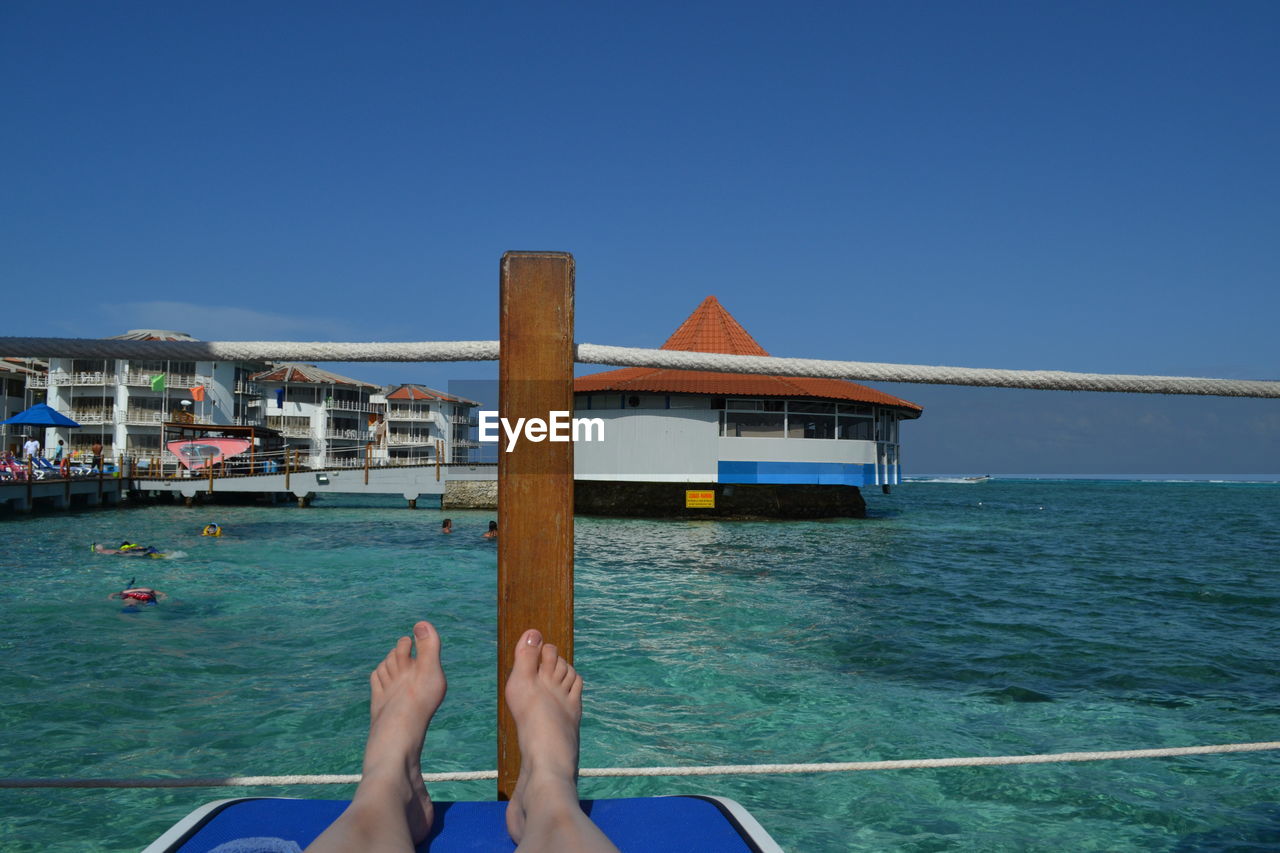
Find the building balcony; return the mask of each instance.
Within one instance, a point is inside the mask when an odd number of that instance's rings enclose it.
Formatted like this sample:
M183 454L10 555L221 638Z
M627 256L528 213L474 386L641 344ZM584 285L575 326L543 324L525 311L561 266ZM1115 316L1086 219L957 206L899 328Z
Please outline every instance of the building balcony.
M434 445L436 439L430 436L413 436L395 435L388 435L387 442L389 446L425 446L429 447Z
M435 420L437 415L429 411L416 411L409 409L391 409L386 412L386 419L389 421L422 421Z
M235 385L233 393L254 396L261 396L262 392L261 386L257 382L238 381Z
M118 377L114 374L98 372L76 372L54 371L48 374L28 376L26 383L29 388L39 388L81 386L113 386L117 384Z
M211 378L192 375L164 374L163 382L166 388L191 388L201 384L207 386L214 383ZM155 377L161 375L159 372L131 372L125 374L123 378L123 384L130 386L150 386Z
M366 402L358 402L330 401L326 400L325 406L328 410L349 411L380 414L383 410L382 404L373 404Z
M138 425L159 426L163 424L166 419L165 413L161 411L145 409L130 409L125 412L124 419L124 423L130 425Z
M115 421L115 413L113 409L73 409L69 416L78 423L82 425L105 424L113 424Z

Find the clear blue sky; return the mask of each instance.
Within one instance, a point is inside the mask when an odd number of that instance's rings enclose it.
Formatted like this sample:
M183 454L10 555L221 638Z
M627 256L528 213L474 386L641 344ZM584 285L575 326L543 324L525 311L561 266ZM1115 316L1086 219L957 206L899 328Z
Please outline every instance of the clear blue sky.
M0 252L8 334L99 337L138 327L178 328L204 339L446 340L496 338L497 261L505 249L570 250L578 261L578 340L656 347L706 294L715 294L773 355L959 365L1275 379L1280 294L1280 5L1271 2L558 4L29 2L0 3L0 153L6 162ZM906 426L906 463L916 471L1246 473L1280 472L1280 403L891 387L927 407L923 420ZM366 380L427 382L492 374L492 366L357 365L344 370Z

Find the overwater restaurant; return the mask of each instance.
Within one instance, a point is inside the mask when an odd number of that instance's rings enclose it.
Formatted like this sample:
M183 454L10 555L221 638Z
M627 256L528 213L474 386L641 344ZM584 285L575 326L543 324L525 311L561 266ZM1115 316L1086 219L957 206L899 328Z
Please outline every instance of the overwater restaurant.
M715 494L718 514L815 517L864 514L861 486L880 486L885 490L901 481L899 422L921 416L921 406L846 380L645 368L623 368L579 377L575 382L575 417L601 418L605 440L576 443L574 452L579 511L634 515L662 515L697 485ZM741 355L769 355L713 296L707 298L663 345L661 349ZM710 514L679 511L676 515Z

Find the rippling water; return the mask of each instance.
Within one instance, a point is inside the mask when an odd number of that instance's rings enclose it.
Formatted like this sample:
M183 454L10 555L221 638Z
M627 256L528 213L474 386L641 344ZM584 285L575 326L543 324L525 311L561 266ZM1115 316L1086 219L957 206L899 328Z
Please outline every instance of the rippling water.
M809 762L1115 749L1272 740L1280 737L1280 485L1258 484L995 481L983 484L913 483L871 501L874 519L780 524L577 519L577 662L588 681L583 766ZM494 767L496 545L480 538L488 514L451 512L459 533L440 536L440 512L355 500L311 508L153 508L46 515L0 522L9 613L0 628L0 765L5 776L163 776L357 772L367 718L366 672L414 619L426 616L441 628L451 688L428 738L428 770ZM744 802L787 850L1207 850L1280 848L1280 758L1273 753L1067 765L768 777L583 780L583 796L718 792ZM138 850L198 802L264 790L0 791L0 849L8 851ZM125 538L184 552L179 560L137 561L89 554L89 543ZM129 615L105 597L134 576L173 597L158 608ZM492 782L434 785L439 799L491 798ZM350 787L269 790L291 796L349 796ZM197 536L211 519L228 531L222 540Z

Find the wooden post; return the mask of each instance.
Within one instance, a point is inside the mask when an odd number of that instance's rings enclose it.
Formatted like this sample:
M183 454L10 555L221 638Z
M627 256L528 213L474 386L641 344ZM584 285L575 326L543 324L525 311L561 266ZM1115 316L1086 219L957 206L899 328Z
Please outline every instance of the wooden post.
M288 450L286 450L282 459L285 469L285 489L289 490L290 486L291 472L292 468L290 455Z
M573 660L573 443L520 440L509 453L504 447L498 454L499 532L498 553L498 798L510 799L518 777L520 757L515 727L501 691L513 662L514 645L526 629L538 628L569 662ZM513 424L519 417L549 420L551 412L573 410L574 259L567 253L537 252L507 252L501 262L500 311L499 413Z
M441 478L441 458L443 451L444 443L438 439L436 441L435 466L435 477L437 482L439 482Z
M212 493L214 489L213 482L214 484L214 463L210 460L207 464L208 470L208 492Z
M364 463L364 484L368 486L369 478L369 468L372 443L366 441Z

